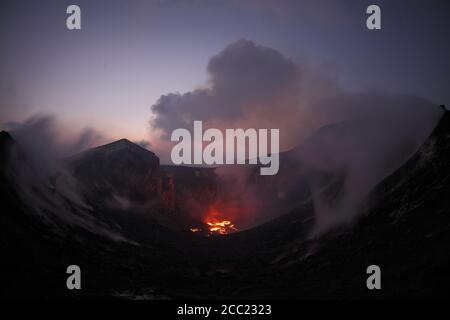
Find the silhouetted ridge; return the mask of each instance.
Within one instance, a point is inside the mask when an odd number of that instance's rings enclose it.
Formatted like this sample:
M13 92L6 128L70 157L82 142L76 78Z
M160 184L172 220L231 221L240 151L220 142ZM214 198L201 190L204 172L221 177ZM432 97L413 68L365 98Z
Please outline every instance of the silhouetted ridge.
M69 166L82 187L89 195L94 195L96 198L106 200L111 199L117 196L124 197L131 200L144 201L154 198L160 191L160 187L159 158L152 152L133 143L126 139L122 139L117 141L88 150L74 156L68 160Z
M159 160L155 153L152 152L147 149L140 146L132 142L127 139L121 139L116 141L87 150L71 157L73 159L83 157L88 154L97 153L112 153L128 151L129 152L139 153L143 156L150 156Z
M5 131L1 131L0 134L0 170L3 171L8 160L10 155L10 150L13 144L14 144L14 140L13 139L9 133Z

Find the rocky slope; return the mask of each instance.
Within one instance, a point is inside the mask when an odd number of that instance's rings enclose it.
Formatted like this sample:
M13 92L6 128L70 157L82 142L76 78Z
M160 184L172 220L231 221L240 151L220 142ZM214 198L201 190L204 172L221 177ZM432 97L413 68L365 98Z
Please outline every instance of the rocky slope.
M87 298L91 297L128 298L145 295L151 298L321 298L443 298L450 283L450 218L448 214L450 185L450 114L446 112L428 139L404 165L379 183L363 207L360 216L351 224L330 230L319 238L311 234L313 202L305 201L296 210L255 228L223 237L204 237L189 233L174 231L158 222L143 222L132 215L120 216L120 213L129 213L130 209L111 210L100 204L79 202L68 190L59 188L56 183L31 179L32 183L24 183L19 173L27 161L21 156L11 157L15 142L7 133L0 133L0 184L3 208L0 216L2 229L0 243L6 277L2 285L2 296L14 297L25 296L48 298ZM119 173L104 155L88 154L96 164L80 165L78 173L91 190L109 196L114 193L125 194L138 202L142 186L152 180L158 183L147 191L152 195L161 195L165 188L158 189L159 178L170 177L175 198L191 190L176 184L195 185L201 178L210 181L210 171L193 169L160 167L158 172L154 156L146 150L139 150L125 142L118 142L107 154L120 164L129 154L134 164L147 170L136 172L125 167L120 170L134 182L120 181ZM65 268L70 264L79 264L83 271L83 291L74 292L65 289ZM366 267L372 264L380 265L382 273L382 291L369 291L366 287ZM30 206L30 191L37 206ZM125 155L115 156L116 150L124 150ZM132 188L137 194L127 194L127 188ZM200 194L203 181L195 192ZM96 183L89 185L91 177Z

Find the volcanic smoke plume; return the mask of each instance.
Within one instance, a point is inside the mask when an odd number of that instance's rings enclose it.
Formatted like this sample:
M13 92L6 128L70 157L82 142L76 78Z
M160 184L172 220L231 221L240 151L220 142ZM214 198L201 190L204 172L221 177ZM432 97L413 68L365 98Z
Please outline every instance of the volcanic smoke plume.
M315 228L313 233L320 233L342 223L350 222L356 216L359 207L376 183L403 163L427 136L442 112L431 102L413 95L393 95L383 92L372 91L356 93L345 92L334 83L306 64L300 64L284 56L276 50L242 39L229 45L209 61L207 68L210 77L208 82L203 88L182 94L176 93L161 96L157 103L152 106L153 117L150 121L151 127L160 134L161 141L153 144L164 161L168 159L170 133L177 128L192 128L193 120L202 120L205 128L280 128L280 149L286 151L280 161L281 170L278 176L253 179L251 173L253 169L247 167L217 169L228 199L239 212L237 218L244 226L250 226L285 213L305 198L305 186L314 205ZM271 196L260 191L263 184L272 184ZM327 195L330 188L334 190L331 198Z
M23 201L36 216L59 232L67 226L78 226L97 234L101 234L118 241L129 241L121 235L110 228L92 215L92 208L88 205L78 189L77 182L67 169L65 163L65 158L88 147L101 143L104 139L101 134L92 129L86 129L73 135L68 135L52 116L34 116L21 123L10 124L11 135L17 143L9 152L8 167L7 175L17 193Z
M37 115L27 119L23 122L19 123L12 123L8 125L10 131L13 137L17 140L32 163L43 176L47 176L54 175L61 164L61 160L76 153L93 146L103 143L105 139L100 133L91 128L87 128L71 135L64 130L62 124L58 122L55 117L48 115Z

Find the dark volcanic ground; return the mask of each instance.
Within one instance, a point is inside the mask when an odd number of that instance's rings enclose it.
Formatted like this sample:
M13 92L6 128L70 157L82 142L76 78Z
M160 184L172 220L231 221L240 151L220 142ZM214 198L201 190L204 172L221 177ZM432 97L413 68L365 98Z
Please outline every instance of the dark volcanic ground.
M15 142L7 133L1 132L0 184L2 199L1 221L2 283L2 297L13 298L26 296L40 298L138 298L158 299L171 298L230 299L252 298L299 299L324 298L352 299L371 298L444 298L450 283L450 199L450 116L447 112L425 143L408 162L377 186L354 225L331 231L318 239L308 239L308 230L313 221L309 213L313 210L311 202L277 219L255 228L226 236L206 237L188 232L173 231L162 223L151 219L145 223L133 217L125 224L98 210L80 207L60 196L57 201L52 190L45 197L47 219L36 216L30 203L25 203L20 195L11 174L15 169L10 159ZM66 267L71 264L80 265L82 272L82 291L70 291L66 289ZM382 273L382 290L369 291L366 287L366 267L372 264L380 265ZM65 214L55 214L59 207L54 203L63 204L74 214L83 217L87 212L96 218L87 225L76 222L68 223ZM46 193L48 188L33 187L37 193ZM157 208L163 213L167 208L162 201ZM101 228L109 232L95 232ZM103 187L102 192L111 191Z

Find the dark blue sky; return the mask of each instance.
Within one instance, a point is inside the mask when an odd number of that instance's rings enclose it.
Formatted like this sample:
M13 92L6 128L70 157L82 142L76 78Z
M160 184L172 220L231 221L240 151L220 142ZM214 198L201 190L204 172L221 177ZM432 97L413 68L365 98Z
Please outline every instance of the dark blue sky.
M244 38L261 45L275 49L300 64L305 64L330 78L346 90L353 91L372 89L398 94L416 94L439 104L450 104L450 62L449 55L450 1L391 0L387 1L346 0L272 1L225 1L159 1L113 0L39 1L3 0L0 5L0 122L20 121L36 113L56 114L74 126L92 125L113 137L128 137L132 139L147 139L150 108L161 95L173 92L186 92L207 85L208 76L206 68L210 59L234 41ZM82 31L68 31L65 26L66 7L70 4L78 4L82 10ZM368 4L378 4L382 10L382 31L368 31L365 26L366 11Z

